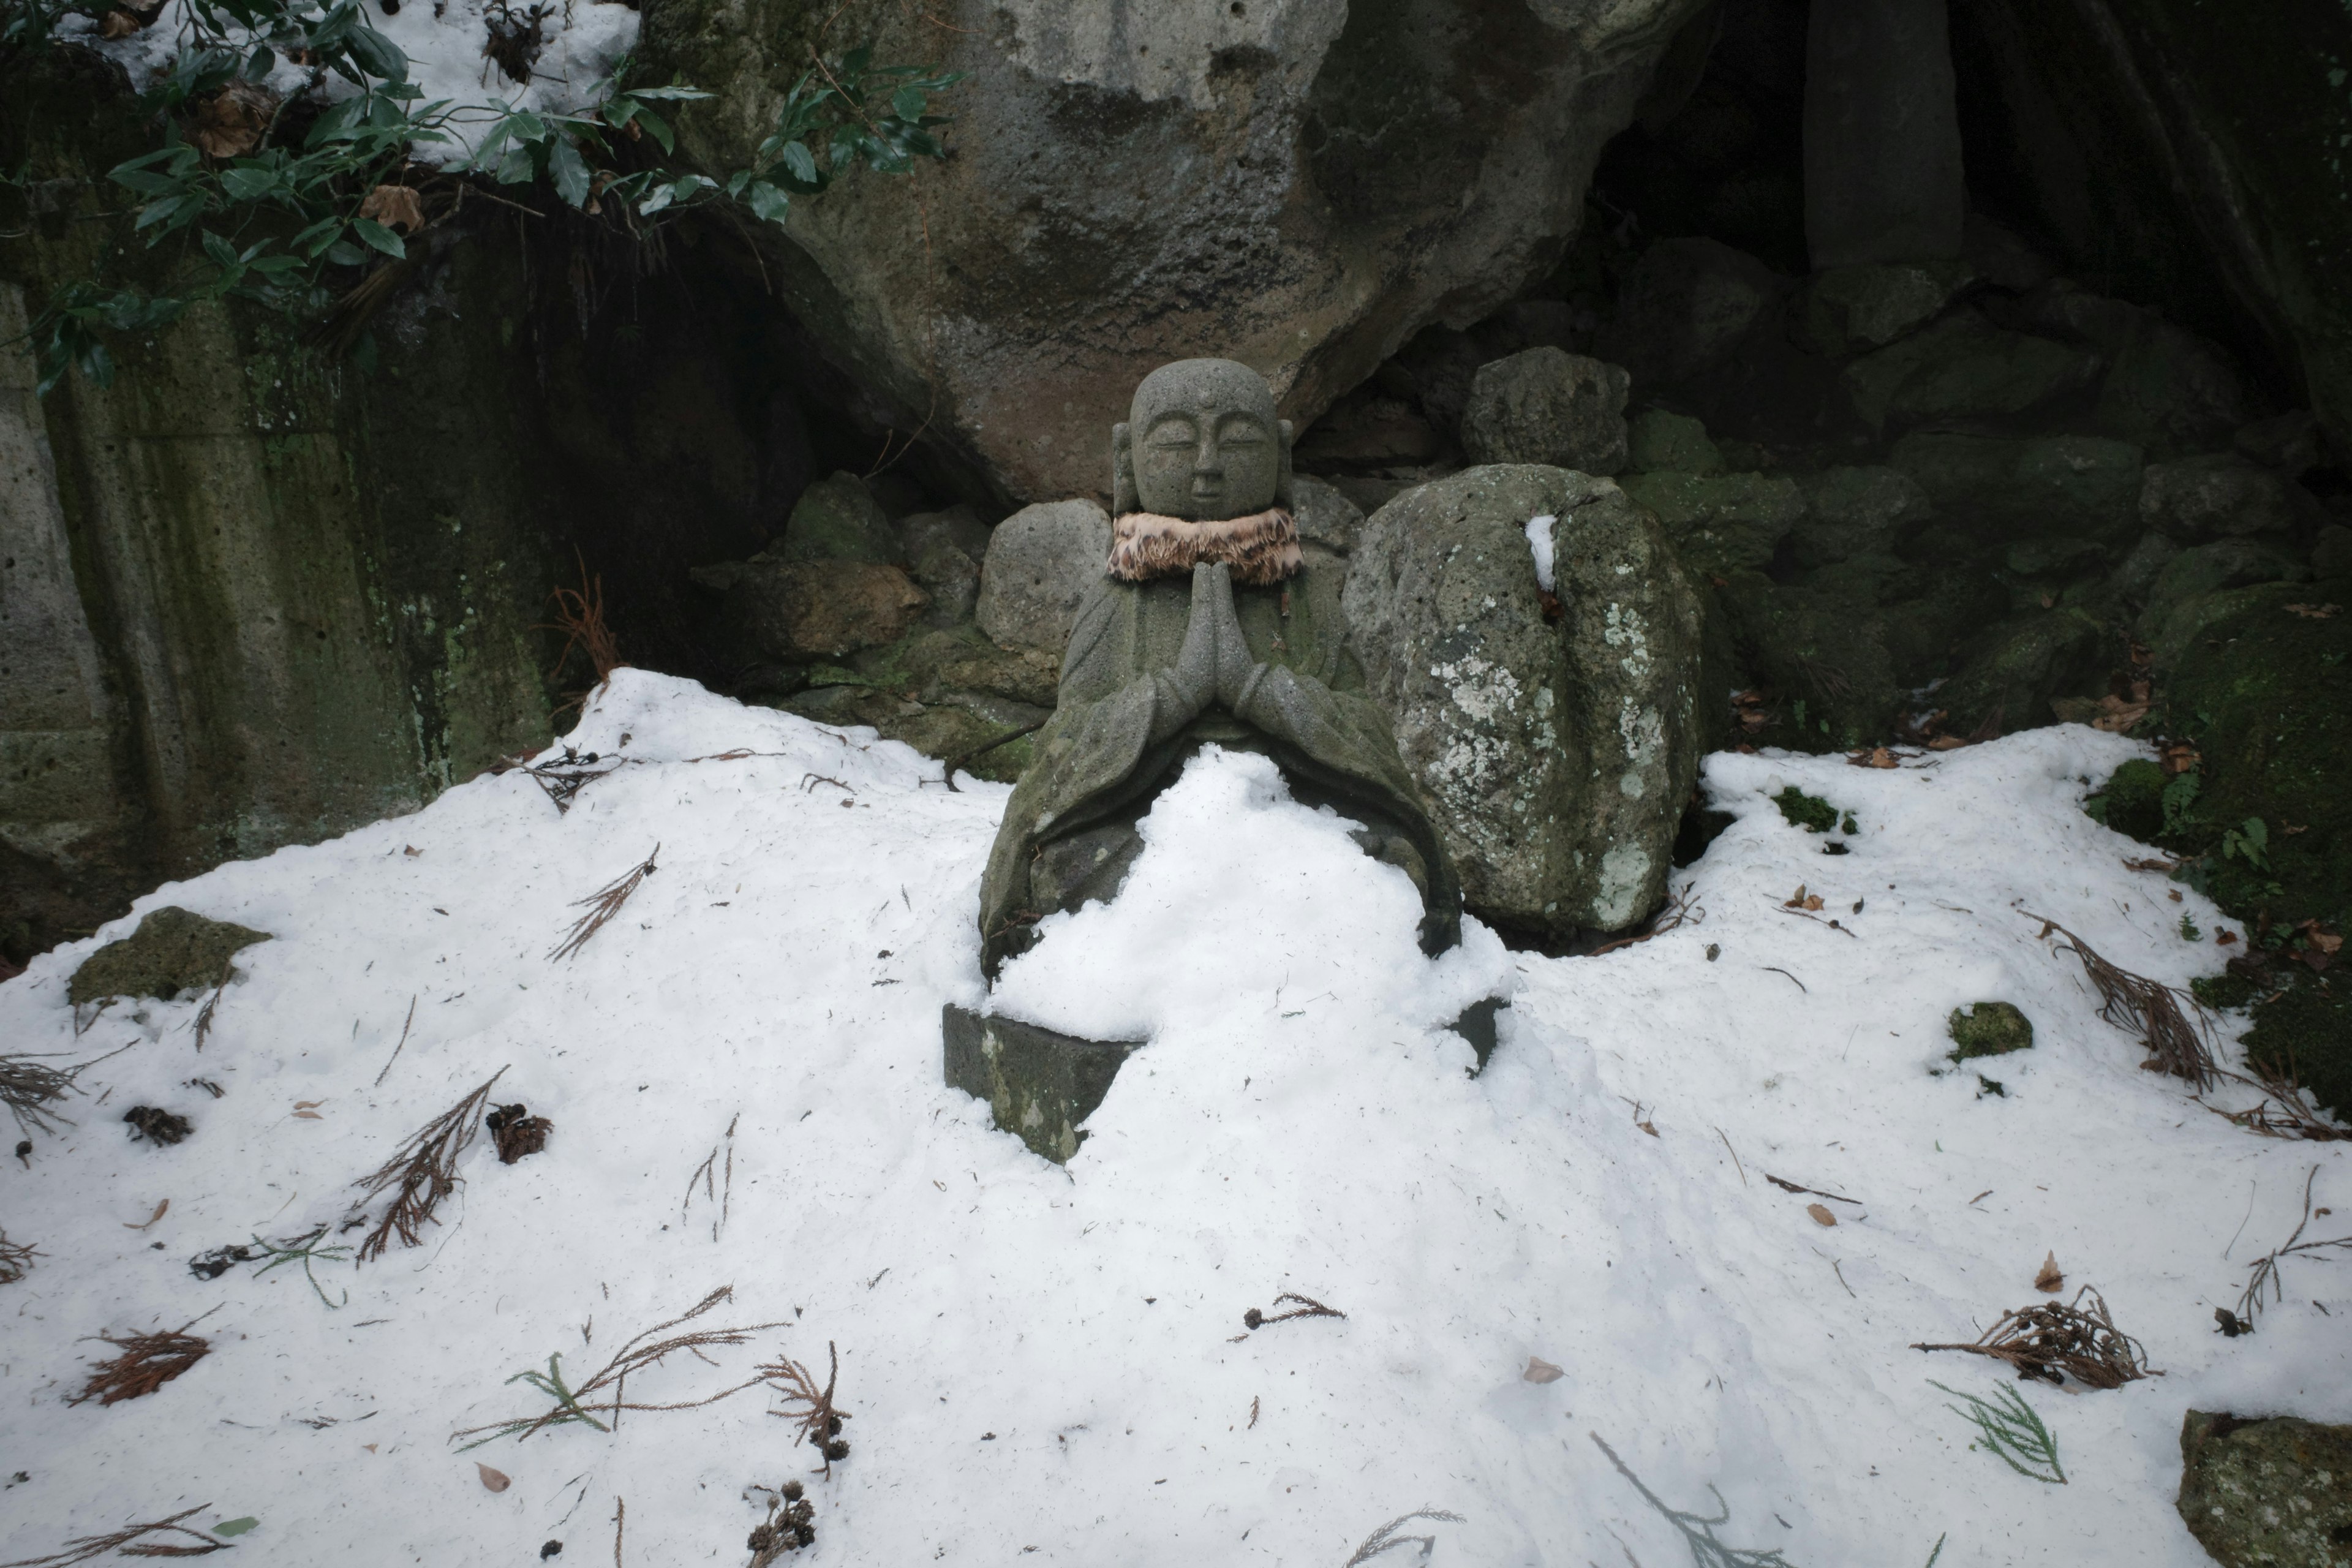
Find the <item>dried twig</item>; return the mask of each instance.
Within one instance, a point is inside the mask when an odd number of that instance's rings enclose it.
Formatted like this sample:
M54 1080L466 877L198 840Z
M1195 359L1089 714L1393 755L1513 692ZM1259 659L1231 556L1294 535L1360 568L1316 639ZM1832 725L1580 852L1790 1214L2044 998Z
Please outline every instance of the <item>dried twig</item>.
M44 1255L29 1244L12 1243L7 1238L5 1229L0 1229L0 1285L19 1282L31 1268L31 1259Z
M2071 931L2045 917L2028 915L2043 922L2040 936L2046 939L2054 931L2066 938L2060 950L2075 952L2102 1001L2100 1017L2137 1034L2151 1056L2144 1067L2188 1080L2201 1091L2210 1087L2219 1071L2210 1046L2210 1027L2202 1006L2189 998L2199 1023L2193 1026L2179 1004L2189 994L2123 970L2100 956Z
M1966 1343L1914 1343L1911 1347L1924 1352L1962 1351L2010 1363L2021 1378L2038 1379L2063 1385L2069 1374L2089 1388L2111 1388L2151 1375L2144 1350L2137 1341L2116 1329L2102 1296L2087 1284L2079 1290L2074 1304L2041 1303L2010 1311L1976 1342Z
M547 954L551 961L560 961L575 955L618 911L643 881L658 868L656 863L659 843L643 862L593 895L574 902L572 907L587 909L587 912L575 921L563 940Z
M96 1397L103 1406L148 1394L193 1368L209 1351L209 1341L187 1332L194 1321L179 1331L137 1334L123 1337L103 1334L94 1337L121 1350L118 1356L93 1363L93 1371L81 1392L67 1401L74 1405Z
M2241 1127L2265 1137L2315 1142L2352 1141L2352 1131L2325 1117L2304 1098L2305 1091L2290 1074L2259 1064L2253 1076L2222 1069L2218 1076L2259 1089L2267 1098L2251 1110L2231 1112L2209 1105L2207 1109Z
M528 1370L507 1380L524 1383L553 1402L551 1409L534 1415L509 1418L458 1431L452 1439L488 1434L465 1445L460 1452L508 1436L521 1440L547 1426L581 1422L608 1433L614 1428L597 1416L615 1417L624 1410L667 1411L705 1406L768 1381L764 1374L701 1399L667 1404L630 1403L625 1399L625 1378L657 1364L668 1355L682 1351L698 1354L703 1348L740 1346L754 1334L784 1324L767 1322L655 1338L689 1322L731 1299L731 1286L716 1289L687 1312L639 1333L623 1345L599 1371L574 1388L565 1384L558 1352L550 1355L547 1371Z
M715 1145L704 1162L689 1175L681 1209L681 1223L690 1211L693 1194L698 1181L702 1185L707 1203L719 1210L712 1219L713 1241L719 1240L731 1208L732 1142L740 1117L740 1110L730 1120L720 1145ZM725 1159L723 1189L719 1180L719 1163L723 1148Z
M600 574L592 578L585 570L584 560L575 550L575 563L581 574L581 588L556 587L552 592L555 619L551 625L533 628L565 632L566 640L550 674L552 679L576 647L588 655L599 686L608 679L612 670L622 666L616 640L605 620Z
M219 977L211 994L203 1005L194 1021L194 1049L201 1053L209 1037L217 1007L230 978L234 954L224 959Z
M1719 1512L1711 1518L1673 1510L1640 1479L1595 1431L1588 1434L1619 1472L1640 1492L1644 1500L1679 1532L1690 1550L1696 1568L1792 1568L1778 1549L1764 1551L1727 1547L1715 1537L1715 1527L1728 1522L1729 1508L1711 1482L1708 1489L1717 1500Z
M413 1024L418 996L413 994L401 1036L394 1052L374 1081L374 1086L379 1088L403 1049Z
M129 1556L196 1556L231 1548L232 1543L183 1524L181 1521L211 1509L207 1502L157 1521L131 1526L106 1535L77 1538L56 1553L0 1564L0 1568L68 1568L118 1551ZM186 1545L155 1542L135 1545L143 1537L159 1531L190 1537L199 1544Z
M1798 1184L1769 1173L1763 1173L1767 1181L1789 1193L1816 1196L1859 1207L1864 1206L1860 1201L1824 1191Z
M753 1554L748 1568L770 1568L787 1552L812 1545L815 1537L813 1503L805 1500L803 1484L790 1479L772 1493L765 1521L752 1531L746 1545Z
M377 1171L353 1184L363 1191L353 1207L355 1219L386 1189L395 1189L394 1197L361 1245L357 1258L363 1263L383 1256L396 1235L404 1247L419 1245L422 1226L434 1221L436 1206L462 1184L457 1171L457 1159L477 1135L492 1089L507 1068L503 1068L449 1110L421 1129Z
M0 1056L0 1102L7 1106L21 1131L27 1134L41 1132L54 1134L59 1125L74 1125L71 1120L48 1108L77 1089L78 1074L130 1047L126 1046L66 1069L47 1066L50 1054Z
M1592 950L1591 956L1601 956L1649 940L1686 924L1703 924L1707 915L1705 907L1695 902L1693 897L1694 881L1685 884L1679 893L1670 892L1666 902L1643 931L1615 939Z
M819 1449L824 1458L823 1473L829 1477L832 1463L847 1457L850 1446L840 1436L842 1423L849 1416L834 1403L837 1375L837 1352L828 1341L829 1369L827 1384L819 1391L808 1368L780 1354L776 1362L759 1366L763 1381L783 1396L785 1407L770 1413L794 1423L794 1441L805 1441Z
M2307 1173L2301 1220L2285 1243L2252 1264L2250 1277L2237 1305L2238 1332L2251 1332L2263 1308L2265 1286L2273 1301L2284 1300L2279 1264L2290 1256L2312 1258L2338 1249L2352 1250L2352 1235L2331 1239L2305 1242L2301 1239L2312 1215L2312 1186L2319 1167L2315 1165Z
M1403 1525L1417 1520L1448 1522L1465 1522L1463 1516L1444 1510L1424 1509L1401 1516L1383 1524L1362 1542L1343 1568L1357 1568L1397 1546L1410 1543L1422 1546L1424 1561L1435 1544L1434 1535L1408 1535L1397 1533Z
M1345 1319L1346 1313L1294 1292L1284 1292L1275 1299L1277 1306L1286 1301L1297 1303L1292 1310L1269 1315L1255 1308L1249 1309L1243 1316L1247 1328L1255 1330L1268 1324L1299 1318L1320 1317Z
M535 763L514 759L497 766L492 772L521 771L538 784L562 815L566 815L576 795L587 784L610 774L634 760L592 752L580 753L575 747L565 745L562 757Z

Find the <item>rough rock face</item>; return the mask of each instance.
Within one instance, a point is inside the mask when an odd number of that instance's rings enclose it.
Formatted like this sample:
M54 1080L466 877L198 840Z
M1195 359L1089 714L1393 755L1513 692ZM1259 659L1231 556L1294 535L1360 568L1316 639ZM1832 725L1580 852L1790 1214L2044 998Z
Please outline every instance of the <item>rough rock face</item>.
M738 635L760 654L788 662L835 658L856 650L891 643L908 631L929 600L899 568L859 560L782 561L763 554L749 561L694 571L695 581L723 595L723 613Z
M1059 654L1067 643L1080 599L1087 586L1104 574L1110 546L1110 521L1102 508L1087 500L1034 504L1005 519L992 532L982 568L977 609L979 627L1003 647Z
M2273 473L2232 454L2216 454L2151 466L2146 472L2139 503L2142 519L2151 527L2182 542L2265 534L2283 535L2293 531L2306 510L2315 512L2307 494Z
M1485 364L1476 373L1461 423L1461 442L1474 464L1540 464L1605 476L1618 473L1627 463L1627 427L1623 414L1630 380L1622 368L1547 346L1529 349Z
M2190 1409L2185 1415L2180 1440L2184 1470L2176 1506L2189 1531L2221 1568L2335 1568L2352 1563L2352 1426L2323 1425L2286 1416L2254 1420Z
M900 543L881 507L857 477L842 471L809 485L790 514L777 554L788 561L836 560L891 563L901 559Z
M1966 195L1945 0L1812 0L1809 18L1804 114L1806 229L1815 268L1954 257L1959 253Z
M1472 911L1500 923L1563 936L1580 929L1620 930L1649 913L1664 893L1673 836L1696 774L1698 605L1657 522L1611 481L1552 467L1478 467L1400 495L1368 520L1349 570L1345 604L1370 690L1391 715L1402 751L1426 789ZM1559 623L1547 622L1529 522L1547 515Z
M1467 327L1554 263L1578 222L1590 171L1604 142L1627 123L1660 56L1701 1L1265 0L1199 6L1128 0L1075 8L1048 0L957 0L924 13L878 6L867 21L879 60L935 60L971 75L939 105L953 116L950 160L900 180L857 173L794 212L766 263L796 311L865 384L919 415L938 393L932 425L1018 499L1093 494L1103 485L1099 423L1157 363L1215 352L1266 373L1290 418L1309 419L1431 321ZM722 96L683 117L684 151L719 174L748 164L833 7L803 0L650 0L641 53L650 77L690 80Z
M1596 349L1605 358L1627 368L1638 395L1660 385L1682 383L1717 362L1774 310L1792 285L1756 258L1709 238L1679 238L1661 241L1646 250L1622 287L1614 318L1600 335Z

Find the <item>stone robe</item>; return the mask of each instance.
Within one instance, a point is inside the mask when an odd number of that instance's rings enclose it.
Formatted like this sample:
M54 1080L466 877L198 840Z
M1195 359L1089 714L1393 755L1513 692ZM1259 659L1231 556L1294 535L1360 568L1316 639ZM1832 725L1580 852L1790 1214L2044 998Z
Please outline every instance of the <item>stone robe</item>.
M1181 763L1205 742L1269 753L1282 769L1296 797L1365 824L1357 839L1370 854L1408 872L1424 899L1420 944L1433 954L1459 942L1460 889L1383 712L1363 691L1363 677L1348 647L1340 597L1345 563L1310 546L1304 571L1283 585L1234 588L1236 614L1253 658L1267 667L1232 715L1213 703L1190 719L1168 673L1176 665L1192 609L1190 575L1131 584L1103 577L1089 588L1078 610L1061 675L1055 713L1040 731L1036 758L1011 796L982 880L982 970L992 981L1004 962L1032 944L1035 921L1050 911L1114 896L1141 844L1132 826Z

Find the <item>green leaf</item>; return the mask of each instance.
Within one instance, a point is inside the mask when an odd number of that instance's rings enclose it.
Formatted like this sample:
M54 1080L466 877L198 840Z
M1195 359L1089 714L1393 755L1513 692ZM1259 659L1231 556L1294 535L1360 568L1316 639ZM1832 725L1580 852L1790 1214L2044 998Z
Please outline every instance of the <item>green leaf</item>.
M247 1516L213 1526L213 1533L224 1537L235 1537L247 1532L257 1527L259 1521L257 1518Z
M340 266L358 266L366 259L366 252L347 239L335 241L327 250L327 260Z
M649 216L665 209L671 205L677 195L677 186L672 184L656 186L638 205L637 210L640 216Z
M604 104L600 111L606 123L615 128L624 128L646 107L625 95L613 98Z
M226 269L237 269L242 264L234 247L219 234L208 229L201 233L201 243L207 256L217 265Z
M892 106L898 117L910 121L919 120L926 109L926 95L918 88L911 86L902 86L892 95Z
M277 173L268 167L247 163L241 163L221 172L221 182L224 189L232 200L241 203L257 202L268 196L278 184Z
M537 113L527 110L514 111L507 122L512 129L512 134L520 141L535 142L546 140L550 133L546 121Z
M782 149L782 160L786 170L793 177L814 189L821 184L819 172L813 153L803 142L793 141Z
M550 174L558 194L568 204L577 208L584 206L591 186L591 173L578 150L571 142L558 138L550 147Z
M743 197L761 219L781 225L785 221L790 205L790 197L786 192L772 184L761 181L750 184Z
M330 216L308 226L296 235L288 242L290 248L301 251L304 255L314 258L332 245L341 236L342 222L339 216Z
M704 100L715 97L713 93L688 86L665 87L631 89L629 96L640 100Z
M394 259L404 258L405 254L404 243L400 236L376 220L362 217L352 221L352 231L362 242Z
M635 116L637 122L660 144L666 155L675 152L675 141L673 132L665 120L647 106L639 105Z
M408 62L404 53L387 37L372 27L363 25L353 27L350 39L350 51L352 58L363 71L383 80L397 83L406 81Z
M495 177L501 184L511 184L528 183L536 177L536 168L530 149L524 145L509 148L497 166Z

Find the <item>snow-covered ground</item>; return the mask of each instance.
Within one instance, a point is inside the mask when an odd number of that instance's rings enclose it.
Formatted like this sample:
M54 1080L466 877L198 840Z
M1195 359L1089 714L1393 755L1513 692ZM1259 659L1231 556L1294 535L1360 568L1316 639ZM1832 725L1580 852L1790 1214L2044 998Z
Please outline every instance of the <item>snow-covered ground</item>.
M453 113L449 142L418 144L417 162L446 166L468 160L497 104L559 112L574 112L589 105L589 89L636 45L640 12L618 0L550 0L542 22L543 47L533 62L529 84L512 83L484 53L491 0L409 0L388 16L377 0L362 0L366 23L403 50L409 61L408 79L421 89L420 103L446 102ZM122 63L136 87L144 89L184 45L190 26L185 0L166 0L152 24L119 40L101 39L94 19L68 18L58 34L88 44ZM280 93L299 92L312 82L313 72L281 60L266 83ZM340 100L356 90L340 77L323 73L318 84L328 100ZM528 16L537 0L518 0L511 12L518 22Z
M1685 874L1703 918L1612 955L1560 960L1509 952L1484 929L1434 963L1414 951L1412 891L1247 755L1203 756L1160 800L1125 897L1053 924L999 991L1008 1012L1102 1035L1148 1031L1066 1170L1042 1162L940 1080L940 1004L977 1002L976 882L1005 793L887 744L625 670L593 703L572 742L630 760L562 816L525 775L476 779L417 814L157 889L139 910L174 903L276 933L245 953L198 1056L195 999L114 1007L77 1038L65 981L96 939L51 952L0 990L4 1048L99 1056L69 1130L5 1167L0 1226L44 1254L1 1298L0 1542L5 1560L200 1504L269 1562L458 1565L606 1560L625 1499L624 1563L739 1563L760 1510L744 1489L808 1479L821 1563L1341 1564L1376 1526L1415 1509L1442 1563L1676 1563L1686 1549L1587 1436L1597 1432L1669 1504L1730 1516L1720 1540L1807 1565L2013 1564L2202 1563L2172 1507L2185 1407L2352 1417L2352 1272L2295 1266L2253 1338L2218 1338L2211 1315L2293 1225L2314 1163L2319 1203L2352 1209L2347 1150L2256 1139L2152 1074L2025 910L2059 919L2123 966L2177 983L2219 967L2214 910L2123 860L2141 851L2080 812L2085 788L2137 749L2084 728L2042 730L1885 772L1776 754L1711 757L1706 786L1738 819ZM545 1405L510 1377L560 1352L571 1378L723 1283L735 1298L706 1321L786 1325L630 1383L633 1401L685 1401L729 1385L777 1350L820 1365L836 1342L852 1455L822 1480L756 1392L698 1410L629 1415L613 1436L573 1424L461 1454L450 1433ZM499 1093L554 1120L546 1152L502 1167L485 1137L424 1247L320 1271L333 1309L292 1268L194 1279L193 1254L338 1218L357 1178L499 1068ZM2074 1284L2095 1283L2165 1376L2096 1394L2022 1385L2057 1436L2070 1485L2040 1485L1979 1450L1930 1378L1986 1395L2011 1380L1999 1365L1906 1346L1969 1337L2019 1305L2051 1251ZM175 1328L202 1313L211 1355L148 1398L69 1406L103 1331ZM1937 1073L1954 1005L2000 997L2033 1018L2033 1051L1973 1071ZM659 869L575 960L548 959L583 899L658 845ZM1848 855L1784 823L1767 795L1792 782L1856 816ZM1486 1072L1442 1022L1497 984L1516 997ZM187 1114L194 1134L170 1149L131 1142L120 1114L138 1103ZM1289 1289L1347 1312L1244 1331L1243 1313ZM1825 1228L1765 1174L1855 1199ZM689 1178L715 1148L733 1184L722 1206ZM1825 900L1813 921L1781 907L1801 882Z

